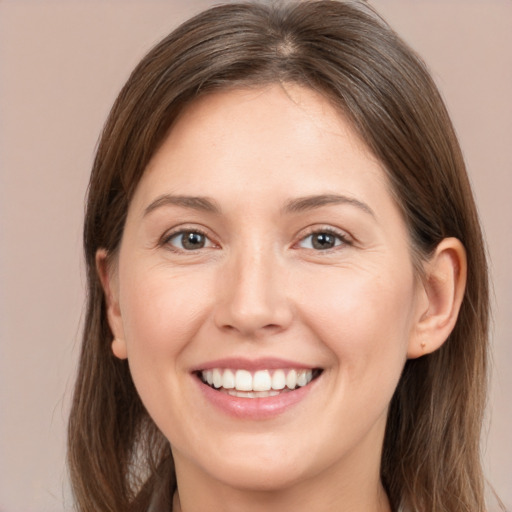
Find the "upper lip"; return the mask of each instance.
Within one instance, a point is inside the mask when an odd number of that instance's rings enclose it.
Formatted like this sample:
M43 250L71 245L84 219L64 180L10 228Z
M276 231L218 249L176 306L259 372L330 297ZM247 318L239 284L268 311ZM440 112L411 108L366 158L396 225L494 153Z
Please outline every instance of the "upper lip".
M281 359L283 358L266 357L254 359L236 357L234 358L225 358L209 361L192 368L192 372L207 370L216 368L237 369L244 369L250 371L281 369L301 369L308 370L318 368L318 366L303 363L291 360Z

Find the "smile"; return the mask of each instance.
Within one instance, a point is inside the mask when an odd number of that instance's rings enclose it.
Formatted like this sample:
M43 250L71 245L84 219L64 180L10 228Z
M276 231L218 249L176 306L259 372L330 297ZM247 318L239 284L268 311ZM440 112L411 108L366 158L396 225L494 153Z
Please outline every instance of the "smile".
M199 378L206 384L217 391L225 393L231 396L242 398L261 398L277 396L306 386L313 380L320 375L321 370L315 369L286 369L259 370L254 372L244 369L230 369L214 368L198 372Z

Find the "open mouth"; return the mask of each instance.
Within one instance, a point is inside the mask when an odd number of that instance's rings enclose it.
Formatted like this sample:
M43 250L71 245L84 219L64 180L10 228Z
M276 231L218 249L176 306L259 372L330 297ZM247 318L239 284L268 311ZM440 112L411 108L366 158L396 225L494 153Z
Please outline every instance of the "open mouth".
M196 372L196 374L201 381L210 387L216 390L236 397L249 398L262 398L275 396L293 391L297 389L308 385L322 373L323 369L284 369L260 370L253 372L243 369L230 369L214 368Z

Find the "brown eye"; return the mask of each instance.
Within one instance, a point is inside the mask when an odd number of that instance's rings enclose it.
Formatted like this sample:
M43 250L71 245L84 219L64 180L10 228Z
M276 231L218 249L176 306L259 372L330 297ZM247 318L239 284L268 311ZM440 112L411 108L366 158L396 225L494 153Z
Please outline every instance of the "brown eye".
M311 234L302 239L299 245L303 248L317 250L319 251L332 249L345 243L347 243L345 239L342 235L326 231L318 231Z
M172 235L167 241L167 243L176 248L182 250L189 251L201 249L212 245L208 238L202 233L195 231L182 231Z

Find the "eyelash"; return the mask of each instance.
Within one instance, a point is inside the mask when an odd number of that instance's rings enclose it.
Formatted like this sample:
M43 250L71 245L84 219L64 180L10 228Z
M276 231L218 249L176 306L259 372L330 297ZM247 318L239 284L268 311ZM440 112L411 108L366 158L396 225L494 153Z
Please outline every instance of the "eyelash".
M215 243L211 241L211 240L207 233L203 230L194 227L189 229L185 228L180 228L180 229L167 234L163 237L160 243L161 246L165 246L171 250L175 252L181 252L193 253L204 248L211 248L209 247L202 247L198 249L192 249L188 250L184 248L180 248L173 246L170 242L175 238L180 236L182 237L187 234L193 234L200 235L213 246L215 246Z
M195 253L195 252L205 248L210 248L215 245L205 231L197 228L192 228L188 229L180 228L180 229L165 235L161 240L159 245L168 247L172 251L181 253L185 252L190 253ZM316 249L313 247L304 248L306 249L321 253L329 253L336 250L341 246L348 246L352 245L352 241L348 238L346 234L331 227L327 227L323 228L311 228L294 246L298 246L310 237L317 235L327 235L332 236L336 239L334 247L323 249ZM187 234L194 234L202 236L211 245L208 247L201 247L198 249L188 249L175 247L170 242L175 238L186 235ZM337 240L341 243L336 243Z
M340 242L335 244L332 248L322 249L306 248L310 250L321 253L329 253L335 251L344 246L348 246L353 245L352 241L349 238L346 233L342 232L331 227L315 228L310 229L305 236L302 236L297 245L301 244L307 239L315 235L321 235L323 234L332 236Z

